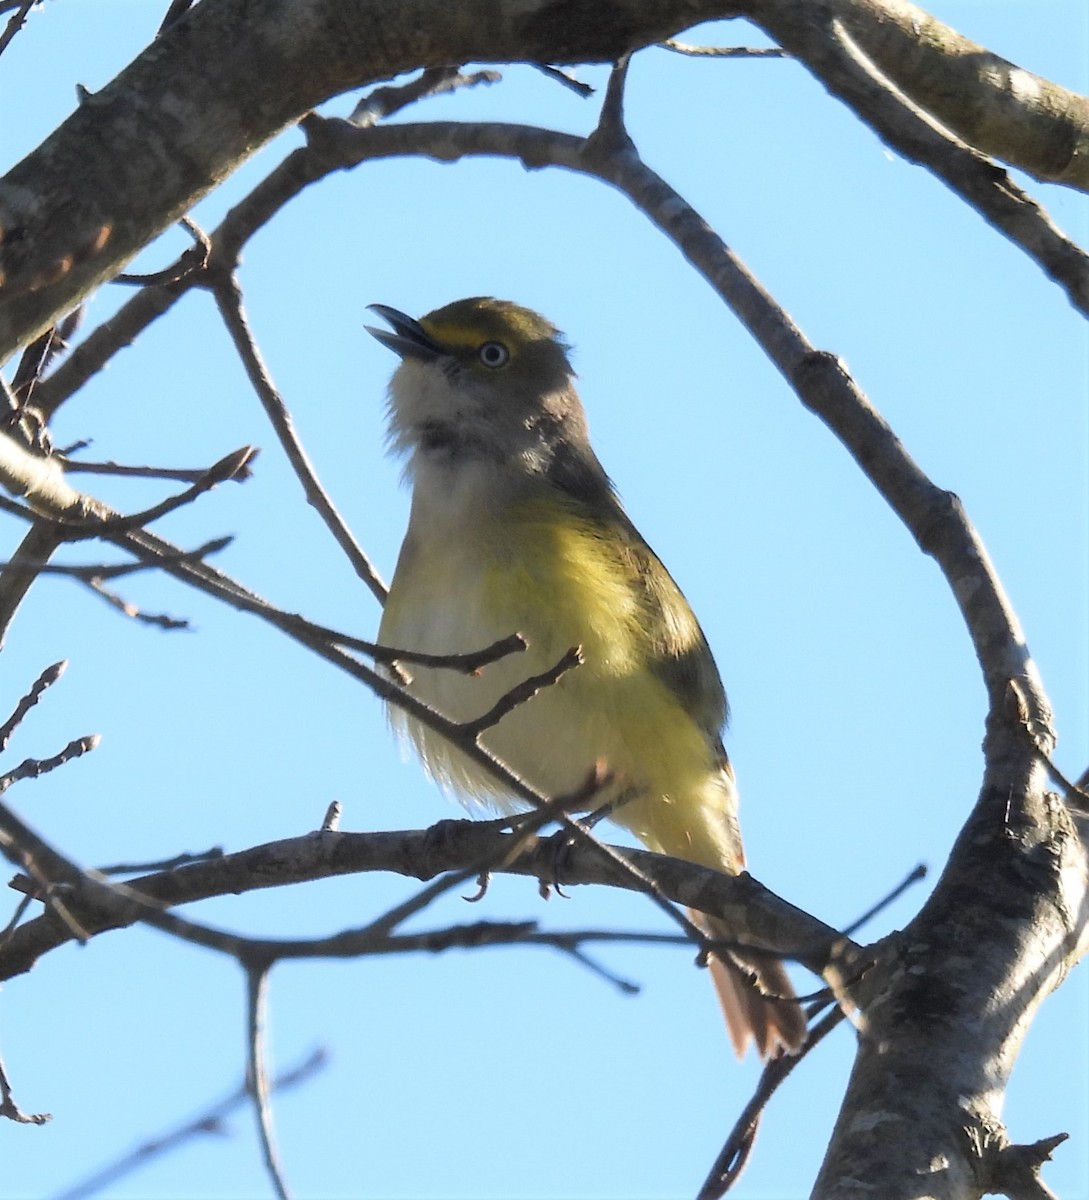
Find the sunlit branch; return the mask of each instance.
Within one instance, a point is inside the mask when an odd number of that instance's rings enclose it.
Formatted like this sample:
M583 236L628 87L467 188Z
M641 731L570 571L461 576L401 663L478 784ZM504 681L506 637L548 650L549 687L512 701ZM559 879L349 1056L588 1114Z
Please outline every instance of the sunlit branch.
M14 1099L3 1059L0 1055L0 1118L4 1118L20 1124L42 1125L52 1120L52 1115L48 1113L26 1113L21 1110Z
M245 965L247 984L247 1060L246 1079L256 1116L259 1140L266 1169L278 1200L290 1200L290 1193L284 1176L274 1135L264 1031L266 1022L268 981L270 964L266 962L247 961Z
M68 902L92 934L143 921L237 958L240 950L272 959L335 953L333 942L326 938L302 943L268 939L247 939L182 920L164 908L210 898L356 873L390 872L412 878L429 879L454 873L470 879L480 862L491 861L493 873L552 879L565 886L596 884L643 892L642 878L652 878L662 896L720 916L751 940L797 960L818 974L862 952L847 938L768 891L749 875L731 876L647 851L611 848L637 870L623 870L599 853L599 844L572 845L558 858L553 841L520 834L522 845L512 854L518 835L503 832L490 822L448 821L426 831L309 834L112 885L92 873L80 872L0 805L0 833L40 862L50 878L68 883ZM44 915L15 928L6 947L0 948L0 981L29 970L42 955L69 940L72 934ZM418 894L360 931L334 938L341 949L350 944L352 954L377 953L376 947L396 944L388 932L439 893Z
M761 0L742 7L746 15L815 74L830 92L849 105L855 115L906 159L922 164L1027 255L1062 288L1076 308L1089 315L1089 257L1056 226L1040 204L1021 188L1008 172L957 137L904 94L864 53L835 13L835 5L810 5L803 15L793 0Z

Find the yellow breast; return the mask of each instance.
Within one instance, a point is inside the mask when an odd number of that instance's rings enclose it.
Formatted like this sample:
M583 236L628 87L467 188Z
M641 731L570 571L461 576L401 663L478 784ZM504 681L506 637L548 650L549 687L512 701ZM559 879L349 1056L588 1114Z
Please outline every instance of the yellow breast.
M634 797L614 817L652 846L681 854L677 841L691 841L691 809L722 807L721 774L714 747L666 685L647 666L651 647L640 580L622 545L609 542L591 520L583 519L560 499L546 495L473 523L461 522L458 537L436 528L436 522L414 520L403 548L379 632L382 644L437 654L477 650L516 631L528 639L528 650L487 667L475 678L452 671L412 668L411 691L451 718L464 721L485 712L514 684L553 665L571 646L582 646L584 664L507 716L481 742L539 791L553 797L578 788L596 762L603 762ZM431 773L463 799L508 810L514 806L486 773L425 727L395 711L394 724L409 735ZM709 856L721 863L718 847Z

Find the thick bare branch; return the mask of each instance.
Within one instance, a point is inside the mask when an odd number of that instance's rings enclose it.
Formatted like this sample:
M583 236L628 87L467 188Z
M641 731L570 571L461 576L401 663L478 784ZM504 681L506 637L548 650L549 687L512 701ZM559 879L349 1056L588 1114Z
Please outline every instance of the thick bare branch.
M1021 169L1043 181L1067 184L1089 192L1089 99L1015 65L960 34L908 0L836 0L836 14L865 53L897 87L969 145Z
M217 0L195 6L99 93L86 97L72 116L37 150L0 181L0 225L5 245L0 264L0 360L32 338L118 270L157 234L187 213L197 201L269 139L317 105L342 92L410 70L464 62L529 61L559 63L612 61L631 48L663 40L697 21L725 14L726 6L706 0L611 0L604 17L600 1L495 0L306 0L266 7L255 20L248 0Z
M287 885L341 875L378 871L427 880L448 872L475 871L480 861L491 861L495 872L555 880L564 886L596 884L641 891L640 877L652 878L661 893L681 905L722 916L747 939L784 952L817 972L857 948L840 934L771 893L747 874L732 877L658 854L613 847L615 855L630 862L638 874L622 869L591 846L572 846L558 862L552 840L529 837L515 855L510 852L519 835L500 832L490 823L447 820L429 830L367 833L320 832L269 844L128 881L125 887L161 906L169 907L212 897ZM0 980L29 971L43 954L70 940L72 935L52 914L46 913L16 928L0 951ZM70 894L67 901L83 927L95 933L133 923L145 917L145 906L125 903L97 886ZM45 856L60 875L65 867ZM278 944L271 941L267 948L273 958ZM363 953L363 942L355 942L355 952Z
M1058 283L1078 310L1089 315L1089 257L1056 226L1044 209L999 166L951 132L897 88L855 41L850 30L838 17L839 0L814 0L802 6L792 0L749 0L745 13L803 64L883 140L910 161L924 165L991 224L1038 263L1048 276Z

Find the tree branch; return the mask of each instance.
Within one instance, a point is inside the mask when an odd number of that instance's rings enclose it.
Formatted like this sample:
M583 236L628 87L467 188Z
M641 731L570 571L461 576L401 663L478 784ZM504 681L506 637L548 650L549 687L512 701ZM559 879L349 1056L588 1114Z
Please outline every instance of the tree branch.
M276 390L251 332L242 305L241 287L233 272L220 265L213 270L210 285L221 315L253 387L291 465L304 490L307 501L315 508L360 578L367 586L380 604L384 603L388 590L375 568L347 526L329 495L321 484L295 430L293 421L282 399Z
M221 1100L212 1104L197 1116L166 1132L150 1138L134 1150L53 1196L49 1200L85 1200L154 1159L165 1155L185 1144L200 1137L224 1132L225 1117L250 1099L245 1081L239 1088ZM324 1050L318 1049L297 1066L274 1078L270 1087L272 1094L285 1091L307 1081L327 1065L328 1057Z
M591 845L571 846L558 862L552 840L530 836L513 855L510 849L521 835L497 831L492 823L447 820L427 830L366 833L317 833L267 844L127 881L126 890L146 902L127 901L103 882L87 885L9 813L0 812L0 831L24 845L27 841L52 876L70 883L65 902L90 936L147 919L146 900L167 908L210 898L356 873L389 872L426 881L450 872L476 872L483 861L491 862L493 872L554 880L564 887L591 884L641 891L640 877L652 879L660 893L676 903L723 917L746 940L791 956L819 974L831 963L862 954L858 947L836 931L771 893L749 875L730 876L651 852L612 847L614 855L631 863L637 874L622 869ZM42 955L72 939L72 933L49 911L15 929L0 951L0 981L29 971ZM246 939L250 952L277 957L286 947L274 939ZM352 953L362 953L379 944L372 938L354 940Z
M929 169L988 222L1033 259L1049 277L1059 284L1077 309L1089 315L1089 257L1058 228L1040 204L1019 187L1007 172L940 124L897 87L862 50L837 16L839 0L813 0L802 6L791 0L748 0L746 14L809 69L823 85L900 155Z
M837 0L835 12L863 51L897 87L969 145L1025 171L1041 181L1061 183L1089 192L1089 99L1019 67L960 34L908 0Z
M87 96L73 115L37 150L0 180L0 227L5 235L0 267L0 361L102 283L261 146L303 114L344 91L410 70L464 62L534 61L553 64L612 61L636 46L662 41L698 20L724 15L724 5L706 0L611 0L604 20L599 0L462 0L307 0L263 9L260 20L252 19L249 0L217 0L195 6L100 92Z

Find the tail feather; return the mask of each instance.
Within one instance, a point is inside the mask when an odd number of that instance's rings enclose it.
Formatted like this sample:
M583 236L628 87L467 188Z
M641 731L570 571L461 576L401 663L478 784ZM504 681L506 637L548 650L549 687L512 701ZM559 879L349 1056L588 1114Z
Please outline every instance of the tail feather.
M806 1038L806 1019L781 961L772 953L745 947L720 956L712 954L709 967L733 1047L738 1057L742 1058L750 1041L754 1043L762 1060L767 1061L780 1055L797 1053ZM728 925L716 918L690 910L690 916L709 937L732 942L735 936Z

